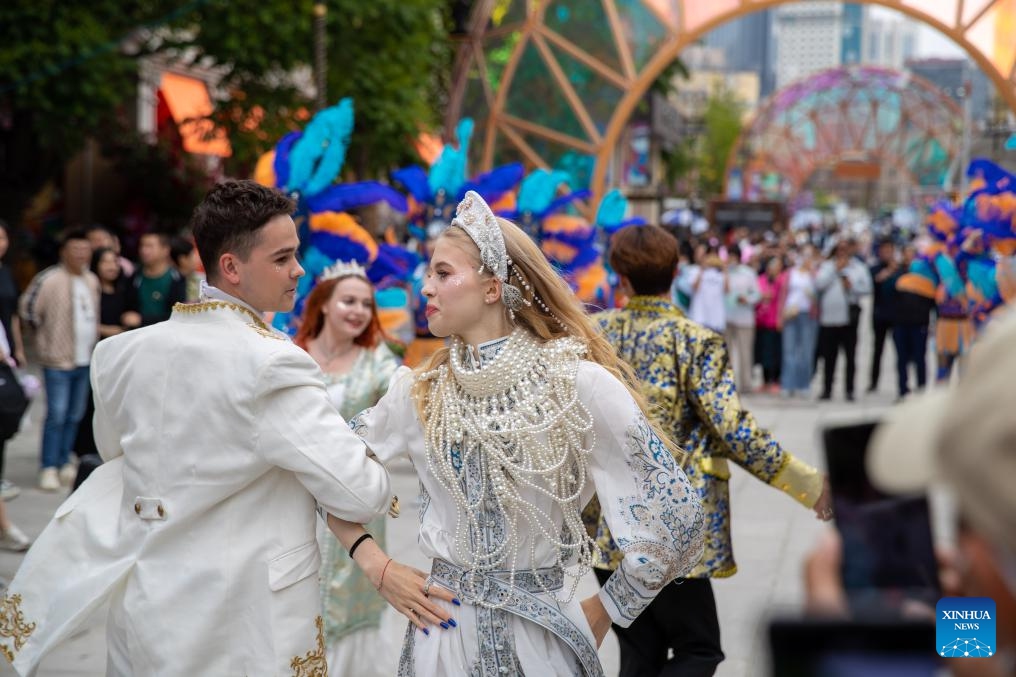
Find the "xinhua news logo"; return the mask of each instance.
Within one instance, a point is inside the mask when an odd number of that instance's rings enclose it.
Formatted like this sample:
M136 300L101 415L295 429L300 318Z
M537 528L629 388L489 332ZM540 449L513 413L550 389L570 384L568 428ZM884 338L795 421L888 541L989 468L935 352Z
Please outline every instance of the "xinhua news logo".
M936 609L936 649L940 656L950 658L983 658L993 656L996 650L996 605L992 599L980 597L947 597L939 600Z

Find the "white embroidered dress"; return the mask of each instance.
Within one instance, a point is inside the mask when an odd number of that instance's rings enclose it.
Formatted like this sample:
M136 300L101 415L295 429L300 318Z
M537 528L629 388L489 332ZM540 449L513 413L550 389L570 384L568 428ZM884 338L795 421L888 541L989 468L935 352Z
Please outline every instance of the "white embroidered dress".
M515 579L493 572L471 576L455 542L462 509L429 468L424 434L411 393L415 375L404 367L395 374L388 394L350 424L382 462L408 456L418 472L421 489L421 528L418 540L424 554L434 560L432 578L458 592L462 607L437 601L458 623L457 629L432 631L428 637L408 628L398 675L603 675L591 632L577 598L566 601L569 584L557 565L560 548L531 529L519 529L515 536ZM604 368L587 360L571 359L570 368L578 400L592 418L586 439L592 444L580 503L584 506L596 491L615 539L625 553L625 561L600 592L600 598L614 622L627 627L668 582L692 569L701 555L703 517L698 497L665 445L657 437L623 385ZM462 484L468 500L481 499L478 519L470 529L470 543L482 553L498 549L512 532L491 496L474 494L491 489L483 452L462 463ZM493 341L462 357L480 375L507 357L520 330L511 336ZM559 534L565 519L559 506L536 489L520 485L522 498L555 520ZM501 609L476 602L481 598L502 603ZM449 448L453 463L461 451Z

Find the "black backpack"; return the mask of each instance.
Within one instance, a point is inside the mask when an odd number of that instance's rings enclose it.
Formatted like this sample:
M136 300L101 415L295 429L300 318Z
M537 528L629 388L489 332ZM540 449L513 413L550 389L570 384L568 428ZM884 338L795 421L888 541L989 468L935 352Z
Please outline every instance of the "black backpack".
M0 362L0 441L7 441L19 431L22 418L29 405L29 401L11 366L5 362Z

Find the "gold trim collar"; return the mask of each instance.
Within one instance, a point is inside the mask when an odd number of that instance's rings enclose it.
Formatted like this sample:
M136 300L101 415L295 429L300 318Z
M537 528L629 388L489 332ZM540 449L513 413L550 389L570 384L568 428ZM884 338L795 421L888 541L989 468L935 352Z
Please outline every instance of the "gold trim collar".
M238 304L225 301L211 300L207 300L191 304L177 303L173 306L173 311L188 314L196 314L208 311L227 309L239 312L247 316L252 319L258 328L271 331L269 327L259 315L247 308Z

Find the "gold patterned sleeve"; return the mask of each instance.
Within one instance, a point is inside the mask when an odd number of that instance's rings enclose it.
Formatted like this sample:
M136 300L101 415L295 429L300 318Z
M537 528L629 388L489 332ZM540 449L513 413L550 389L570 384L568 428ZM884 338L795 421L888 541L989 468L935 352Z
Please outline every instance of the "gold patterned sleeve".
M821 495L823 487L823 478L821 474L816 468L787 452L784 452L784 464L774 477L770 484L786 493L807 508L813 508Z
M736 388L729 355L721 338L717 336L699 342L697 352L690 357L688 392L696 407L700 419L708 425L715 441L719 442L725 457L733 461L762 481L777 487L807 507L813 506L821 493L822 478L816 469L798 459L782 448L769 431L759 425L753 415L742 407Z

